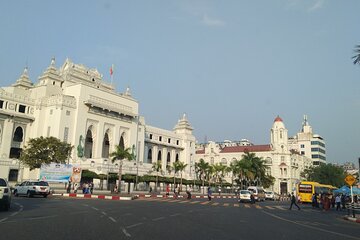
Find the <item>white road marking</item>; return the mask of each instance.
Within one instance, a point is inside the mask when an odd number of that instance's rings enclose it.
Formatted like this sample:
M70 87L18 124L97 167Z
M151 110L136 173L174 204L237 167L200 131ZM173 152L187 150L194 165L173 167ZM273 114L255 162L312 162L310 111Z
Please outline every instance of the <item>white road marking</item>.
M107 215L107 213L105 212L100 212L104 215Z
M130 225L126 227L128 229L139 226L143 224L142 222L138 223L135 224L131 225Z
M170 215L170 217L173 217L181 215L180 213L178 213Z
M164 217L159 217L151 220L154 221L158 221L166 218Z
M99 209L95 207L92 207L92 209L98 211Z
M4 219L0 219L0 223L5 221L9 218L2 218Z
M323 232L332 234L337 235L343 237L345 237L359 240L360 238L349 235L336 232L328 230L323 229L318 227L308 225L296 222L296 221L289 220L270 213L265 211L261 211L264 213L273 217L281 220L284 221L298 225L308 228L316 230Z
M132 236L127 232L125 228L122 228L122 230L125 235L125 236L130 237Z
M114 218L110 217L108 218L115 223L117 222Z

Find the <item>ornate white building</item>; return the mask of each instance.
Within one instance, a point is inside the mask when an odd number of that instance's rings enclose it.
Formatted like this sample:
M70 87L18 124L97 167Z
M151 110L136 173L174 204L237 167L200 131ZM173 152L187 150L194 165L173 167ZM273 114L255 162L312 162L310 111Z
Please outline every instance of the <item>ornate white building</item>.
M35 85L30 81L26 67L21 77L11 86L0 88L0 176L14 182L26 179L37 179L39 175L39 170L31 171L19 163L18 158L27 141L31 138L53 136L74 146L69 162L95 172L105 174L118 171L119 162L111 163L109 156L117 144L127 148L132 148L136 156L136 161L124 163L124 173L141 174L149 174L152 164L156 160L161 160L165 170L166 165L178 160L188 164L184 177L193 176L192 169L195 152L195 138L192 134L192 129L185 115L179 120L173 131L166 130L146 125L143 117L139 116L139 104L132 96L128 87L124 93L117 93L112 85L103 81L102 76L96 69L91 69L79 64L72 63L69 59L57 70L54 58L49 66L43 73Z
M297 153L289 148L288 137L288 130L286 129L282 119L278 116L274 121L273 125L270 131L270 144L262 145L253 145L247 140L243 140L235 144L230 144L229 141L221 143L210 142L206 144L197 145L195 160L198 161L202 158L203 159L211 164L221 163L221 164L229 166L231 162L242 159L245 152L250 152L255 153L257 157L264 159L268 169L267 173L275 178L275 182L271 189L276 192L282 194L286 194L292 192L300 179L300 173L306 168L310 167L312 164L312 160L305 156ZM226 178L227 182L231 182L231 172Z

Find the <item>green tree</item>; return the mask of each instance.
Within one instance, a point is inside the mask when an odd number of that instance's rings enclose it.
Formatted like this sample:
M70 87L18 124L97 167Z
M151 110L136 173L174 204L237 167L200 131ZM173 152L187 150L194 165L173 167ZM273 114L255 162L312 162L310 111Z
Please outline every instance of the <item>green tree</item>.
M121 192L121 184L122 174L123 160L126 159L129 161L133 160L134 159L134 155L131 148L127 148L125 149L120 146L121 145L116 145L115 147L115 151L111 153L110 154L110 155L112 162L113 163L118 160L120 161L119 166L119 172L118 181L119 179L118 187L118 191Z
M222 163L218 163L213 165L214 173L214 178L216 184L217 182L220 186L222 184L222 180L225 175L226 166L221 164Z
M155 171L156 173L156 179L155 192L157 192L158 183L159 179L159 173L162 173L162 165L161 160L158 160L152 164L152 171Z
M185 169L186 168L188 164L186 164L182 162L178 161L177 165L178 169L178 170L180 173L180 191L182 191L182 179L183 181L182 177L182 174Z
M267 184L269 179L265 179L267 178L266 171L267 168L263 159L256 156L255 153L247 152L246 152L238 163L239 172L239 176L241 184L242 186L243 184L243 180L245 180L246 184L253 183L257 180L257 184L263 185L265 180L266 182L267 180Z
M352 57L354 59L353 63L355 64L359 64L360 66L360 45L356 45L355 48L354 52L357 54Z
M234 176L238 175L239 173L238 161L237 160L232 162L231 161L230 166L227 167L225 171L228 173L231 173L231 186L233 190L234 184Z
M329 164L320 164L319 166L313 167L306 169L301 173L301 177L308 181L313 181L318 182L322 184L327 184L332 185L338 187L340 187L344 185L344 179L346 176L345 170L342 167L333 165L334 164L327 163Z
M195 165L196 171L199 176L199 180L200 178L202 181L203 193L204 195L204 188L206 176L207 170L209 167L209 163L205 162L204 159L201 158L199 161L200 162L195 163Z
M22 152L19 160L24 164L28 166L32 170L36 168L40 168L42 164L59 163L67 163L73 148L69 143L63 142L58 139L54 137L40 137L36 138L30 139Z
M174 163L173 161L171 168L170 166L171 171L175 172L174 173L173 182L173 189L175 189L176 181L176 175L179 170L179 161L175 161Z

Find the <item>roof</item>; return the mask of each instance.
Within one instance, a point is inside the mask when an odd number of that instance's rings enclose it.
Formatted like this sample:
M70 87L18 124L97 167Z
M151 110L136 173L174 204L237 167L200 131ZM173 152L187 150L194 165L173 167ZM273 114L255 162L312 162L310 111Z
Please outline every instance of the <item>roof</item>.
M272 150L270 145L253 145L251 146L231 146L225 147L219 152L221 153L225 153L242 152L261 152L270 151Z
M201 150L196 150L196 154L205 154L205 149L199 149Z
M274 122L283 122L283 121L279 116L279 115L275 118Z

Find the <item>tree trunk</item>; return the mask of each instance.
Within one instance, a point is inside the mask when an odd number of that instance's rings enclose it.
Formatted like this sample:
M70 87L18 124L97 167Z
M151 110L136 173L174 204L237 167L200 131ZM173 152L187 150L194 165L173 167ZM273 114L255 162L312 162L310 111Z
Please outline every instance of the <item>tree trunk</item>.
M156 179L155 192L157 192L158 182L158 173L157 171Z
M180 191L182 191L182 171L180 174L181 178L180 185Z
M120 159L119 170L119 175L118 182L119 180L118 187L118 192L121 193L121 185L122 171L122 162Z

